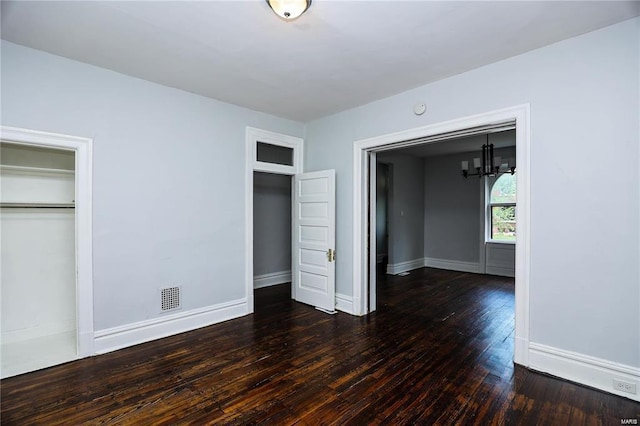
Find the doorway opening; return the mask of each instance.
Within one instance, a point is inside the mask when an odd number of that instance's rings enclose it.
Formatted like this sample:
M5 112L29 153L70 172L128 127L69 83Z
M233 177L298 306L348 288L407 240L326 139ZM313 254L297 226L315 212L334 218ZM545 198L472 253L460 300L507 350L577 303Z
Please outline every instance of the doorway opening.
M93 310L91 257L91 226L90 161L91 140L87 139L7 127L2 127L0 148L2 182L0 219L2 231L2 378L40 369L93 354Z
M375 193L375 185L371 185L371 176L375 176L376 160L378 154L389 150L487 133L508 127L515 128L518 173L517 186L518 202L515 209L518 220L516 226L518 241L515 252L515 329L514 362L527 366L529 357L528 352L529 296L530 232L529 217L530 205L529 166L529 105L523 105L514 107L377 137L354 142L354 215L353 219L354 283L353 294L355 314L363 315L375 309L375 301L370 298L375 297L376 281L375 265L376 261L375 244L375 222L370 215L375 213L375 209L368 208Z
M291 299L291 272L292 264L291 260L292 232L292 177L287 175L261 172L254 172L253 181L254 190L253 195L253 236L254 290L277 285L284 287L277 291L278 297L286 295ZM256 301L255 309L259 309L260 299L253 296Z
M515 130L506 126L488 133L423 144L376 153L376 211L370 221L375 222L376 234L377 276L384 274L398 275L424 266L457 271L515 277L515 213L516 199ZM477 161L485 141L490 141L495 161L500 162L499 171L480 177L473 168L474 176L465 176L461 169L461 164L467 167ZM398 169L398 175L391 185L387 184L389 169L394 166ZM397 229L397 235L386 235L389 228ZM387 268L380 263L388 257Z
M292 189L291 200L292 205L291 212L292 234L291 243L291 296L295 300L315 307L328 313L335 313L335 170L325 170L302 174L303 139L254 128L247 127L246 134L245 202L246 250L246 266L245 273L246 287L247 313L254 313L254 172L261 172L290 176Z
M282 214L286 214L290 225L293 221L293 179L295 175L302 172L303 139L255 128L247 127L246 131L245 174L245 288L248 314L254 313L254 288L285 279L287 270L289 271L289 282L293 281L291 277L292 263L290 255L288 259L288 270L284 265L284 261L280 260L273 266L262 263L267 262L275 255L268 246L269 242L263 239L263 234L270 225L266 220L269 216L263 216L263 210L255 208L254 203L258 202L260 208L270 204ZM289 188L289 208L287 214L283 210L287 201L284 191L287 180ZM278 196L274 198L268 196L268 187L277 187ZM260 253L256 270L255 257L257 249ZM278 219L280 227L284 226L285 218L281 217ZM295 287L291 284L291 297L295 299ZM290 237L289 254L294 243ZM254 241L255 236L260 238L259 242ZM257 223L262 227L256 231ZM287 244L281 244L285 251ZM288 235L292 235L290 226Z

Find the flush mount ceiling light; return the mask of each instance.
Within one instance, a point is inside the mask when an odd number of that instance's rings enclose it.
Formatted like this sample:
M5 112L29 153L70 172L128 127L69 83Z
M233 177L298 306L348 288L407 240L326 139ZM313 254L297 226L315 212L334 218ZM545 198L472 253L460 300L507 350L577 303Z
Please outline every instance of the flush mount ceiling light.
M289 20L293 20L297 18L305 12L309 7L312 1L313 0L265 0L271 8L276 14L284 19Z

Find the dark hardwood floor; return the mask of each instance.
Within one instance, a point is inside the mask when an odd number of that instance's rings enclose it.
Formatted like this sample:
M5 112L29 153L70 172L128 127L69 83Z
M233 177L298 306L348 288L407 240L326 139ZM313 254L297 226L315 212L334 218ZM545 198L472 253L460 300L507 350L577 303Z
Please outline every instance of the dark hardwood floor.
M289 286L281 285L256 291L253 315L103 355L0 381L2 424L28 425L131 424L354 424L483 424L620 425L622 419L640 419L639 403L513 366L514 296L512 279L452 272L426 268L405 277L389 277L379 283L379 311L363 318L340 313L332 316L290 300Z

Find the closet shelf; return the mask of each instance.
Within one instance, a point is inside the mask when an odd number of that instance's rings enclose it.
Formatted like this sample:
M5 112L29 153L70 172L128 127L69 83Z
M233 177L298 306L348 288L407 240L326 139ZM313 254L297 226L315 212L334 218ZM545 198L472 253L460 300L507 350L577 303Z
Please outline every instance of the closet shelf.
M24 166L4 165L0 165L0 171L5 172L22 174L23 173L34 173L47 174L70 175L74 175L76 171L72 170L60 169L48 168L34 167Z

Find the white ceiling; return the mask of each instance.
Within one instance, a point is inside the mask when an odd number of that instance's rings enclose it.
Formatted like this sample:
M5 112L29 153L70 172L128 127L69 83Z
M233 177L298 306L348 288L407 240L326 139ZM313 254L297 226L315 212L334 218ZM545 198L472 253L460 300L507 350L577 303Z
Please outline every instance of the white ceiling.
M234 1L125 1L121 2L83 1L60 2L56 1L2 1L2 39L162 84L278 116L305 122L379 99L564 39L640 15L640 2L585 1L552 2L506 1L370 1L314 0L309 10L296 21L286 22L277 17L263 0L238 0Z

